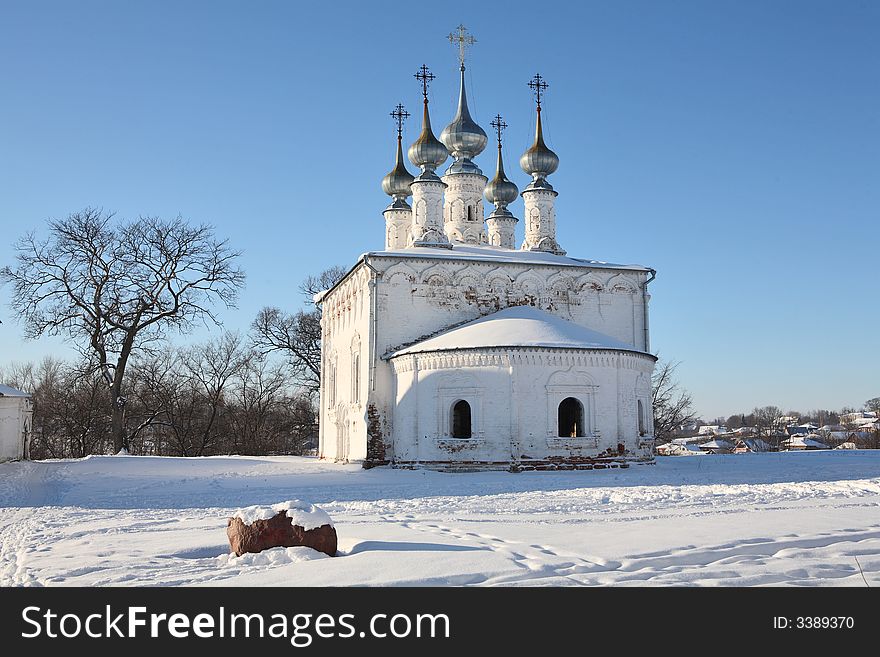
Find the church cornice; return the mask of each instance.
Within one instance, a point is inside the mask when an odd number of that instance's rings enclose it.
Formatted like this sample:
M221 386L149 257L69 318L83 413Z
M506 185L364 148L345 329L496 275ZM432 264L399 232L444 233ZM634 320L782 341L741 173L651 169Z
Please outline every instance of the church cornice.
M549 367L569 366L588 367L611 367L631 370L644 371L652 367L658 357L643 352L606 349L570 349L530 347L508 347L501 346L490 348L466 349L414 353L382 359L390 361L396 373L400 373L415 370L455 369L462 367L478 367L482 366L507 367L518 365Z
M509 256L501 249L484 254L464 253L456 253L455 247L447 252L434 254L425 254L423 250L407 249L395 251L387 251L369 252L361 256L359 263L365 257L391 260L400 259L421 262L426 262L444 261L464 264L513 265L531 268L543 267L556 268L562 267L575 269L628 271L648 274L654 270L649 267L641 265L628 265L589 260L585 260L568 257L561 257L557 260L547 260L527 258L523 257L522 252L511 250Z

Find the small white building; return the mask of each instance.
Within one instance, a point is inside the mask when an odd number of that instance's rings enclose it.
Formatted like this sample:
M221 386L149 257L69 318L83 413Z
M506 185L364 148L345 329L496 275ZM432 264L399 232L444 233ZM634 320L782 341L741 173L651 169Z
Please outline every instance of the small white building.
M30 394L0 383L0 461L23 459L29 458L32 421L32 402Z
M447 469L540 469L612 467L653 460L652 374L656 358L650 354L647 287L655 272L647 266L616 264L567 256L556 239L555 191L546 178L558 167L558 157L544 144L539 95L534 141L519 161L531 180L523 191L526 236L517 248L514 231L518 220L507 207L518 198L518 188L504 175L500 115L494 122L498 143L495 177L490 181L473 160L486 147L487 135L469 115L462 61L458 107L452 122L435 139L428 114L427 83L433 76L422 71L424 102L422 133L407 152L421 173L415 178L404 167L400 125L405 113L399 107L396 167L383 179L383 189L392 199L385 216L385 250L365 253L333 288L316 296L323 309L319 457L342 462ZM435 172L451 154L453 161L441 178ZM484 216L483 197L495 206L489 217ZM543 91L547 85L536 75L532 87Z

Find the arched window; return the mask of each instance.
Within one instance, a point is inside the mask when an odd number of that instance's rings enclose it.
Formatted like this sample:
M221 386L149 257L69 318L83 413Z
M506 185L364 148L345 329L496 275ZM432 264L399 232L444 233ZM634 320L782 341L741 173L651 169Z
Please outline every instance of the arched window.
M558 411L558 437L583 437L585 434L584 421L584 409L582 403L577 399L572 397L568 397L559 404Z
M638 424L638 429L640 437L645 435L645 419L644 415L643 404L641 400L637 400Z
M328 406L333 407L336 402L336 366L335 359L333 359L328 366L328 376L329 380L328 385Z
M353 403L359 403L360 399L360 360L359 353L354 353L352 357L352 391L351 398Z
M468 205L467 208L467 220L470 221L474 221L473 216L472 207Z
M459 400L452 406L452 437L457 438L463 438L468 439L472 437L471 420L471 408L469 403L463 400Z

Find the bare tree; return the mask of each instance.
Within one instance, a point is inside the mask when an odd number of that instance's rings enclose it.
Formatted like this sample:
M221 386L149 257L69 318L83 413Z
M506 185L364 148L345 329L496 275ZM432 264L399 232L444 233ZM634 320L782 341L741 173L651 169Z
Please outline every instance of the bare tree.
M864 405L866 411L877 413L880 417L880 397L876 397L866 401Z
M230 415L232 452L243 454L270 454L282 451L281 445L291 429L287 421L287 408L292 398L285 369L281 363L274 363L256 354L244 361L231 394L230 404L234 407Z
M658 361L652 377L652 399L654 418L654 434L656 439L661 442L666 442L672 439L674 431L682 425L695 420L695 415L691 395L687 390L683 389L675 377L675 373L679 363L666 361Z
M858 427L858 423L855 420L856 414L860 412L853 407L848 406L844 406L839 413L840 422L847 431L853 431Z
M306 299L307 303L311 304L314 303L314 296L331 288L337 284L346 275L347 270L340 266L336 265L325 270L316 276L309 275L300 285L299 289Z
M85 371L70 364L48 356L39 363L12 364L0 372L0 380L32 393L33 417L30 457L36 459L81 457L94 453L104 453L109 436L109 407L100 376L94 371Z
M192 347L185 351L183 358L187 377L190 387L198 397L202 411L198 429L193 436L193 449L195 454L200 456L206 454L220 439L219 427L222 413L225 406L225 397L234 377L238 376L248 361L253 355L245 348L240 333L226 332L218 339Z
M287 313L276 307L265 307L259 312L252 325L255 347L264 355L274 352L284 353L295 381L311 394L316 393L320 387L321 355L321 343L320 308L313 303L314 295L335 285L346 274L346 270L335 265L316 276L310 276L301 284L300 289L310 306L309 310L300 310L292 314Z
M142 217L126 223L114 223L113 215L89 208L49 224L49 236L41 241L32 232L16 242L17 266L0 269L0 281L13 285L11 307L21 316L27 338L35 338L45 334L63 335L73 342L104 380L111 404L111 434L115 451L128 447L125 429L126 369L132 352L162 338L169 328L185 331L196 321L219 323L210 306L219 301L233 307L245 276L236 263L239 253L229 249L227 242L216 240L211 226L191 226L180 218L169 220Z
M769 438L771 446L778 450L780 442L781 422L784 415L780 408L776 406L771 405L753 409L753 414L755 418L755 422L759 435L765 435Z

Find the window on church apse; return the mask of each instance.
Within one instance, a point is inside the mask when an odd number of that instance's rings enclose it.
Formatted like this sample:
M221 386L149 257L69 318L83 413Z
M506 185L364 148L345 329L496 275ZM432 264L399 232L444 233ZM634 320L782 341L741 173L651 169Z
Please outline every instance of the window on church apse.
M638 423L639 435L644 436L646 432L645 431L646 419L644 413L643 404L641 400L637 400Z
M584 410L583 406L579 400L571 397L565 399L559 404L558 411L558 437L583 437L585 434L584 419Z
M460 400L453 405L452 412L452 437L468 439L472 437L471 420L471 408L468 402Z

